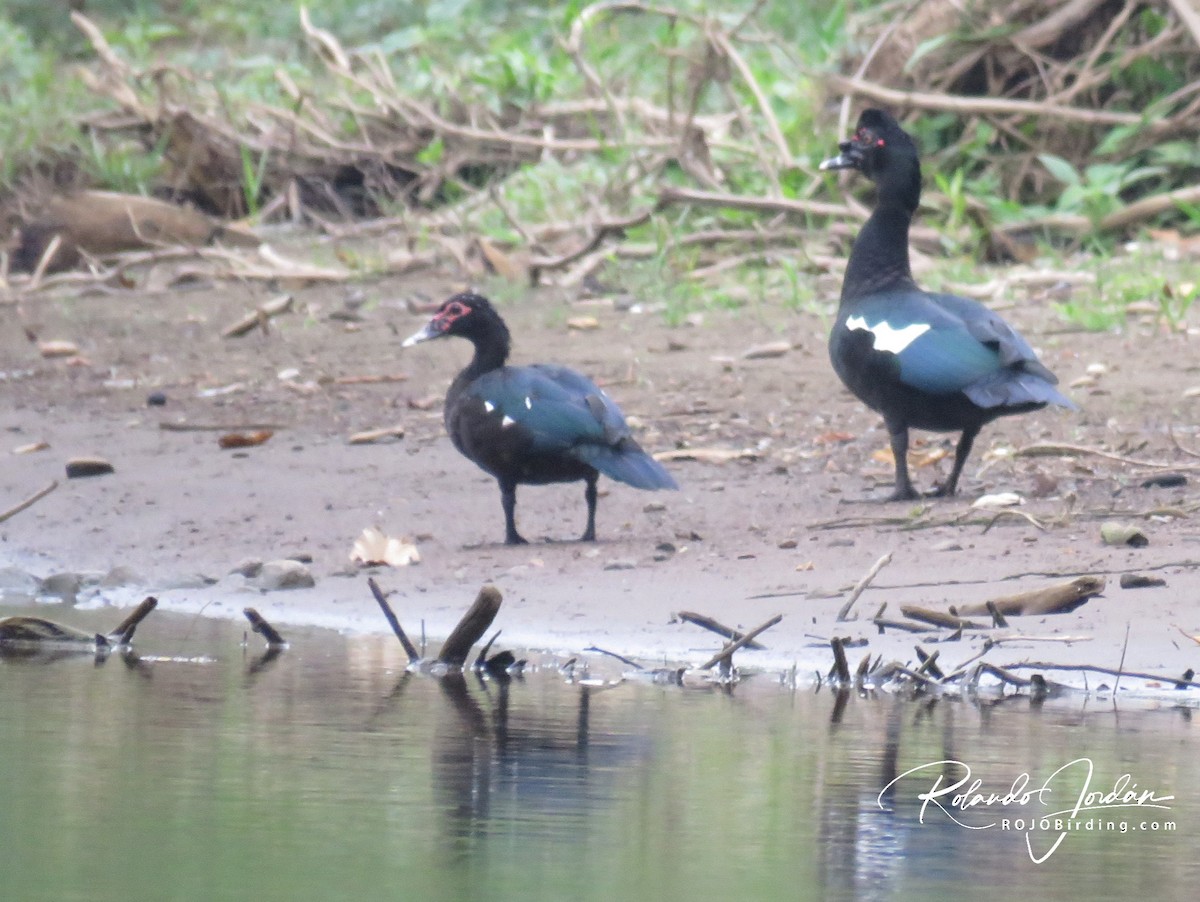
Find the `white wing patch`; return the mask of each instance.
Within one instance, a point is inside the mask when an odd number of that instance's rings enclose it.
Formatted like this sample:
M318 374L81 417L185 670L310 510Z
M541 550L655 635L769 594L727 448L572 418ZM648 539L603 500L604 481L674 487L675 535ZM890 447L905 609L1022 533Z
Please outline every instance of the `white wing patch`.
M502 419L501 424L502 428L506 428L510 427L515 424L516 421L512 418L506 415Z
M527 409L532 410L532 402L531 397L527 396L524 400L525 405Z
M847 319L846 327L851 330L864 330L872 333L874 350L899 354L920 336L932 328L929 323L914 323L899 329L894 328L884 319L874 325L869 325L863 316L852 316Z
M485 412L490 413L495 410L495 406L492 402L485 400L484 403Z

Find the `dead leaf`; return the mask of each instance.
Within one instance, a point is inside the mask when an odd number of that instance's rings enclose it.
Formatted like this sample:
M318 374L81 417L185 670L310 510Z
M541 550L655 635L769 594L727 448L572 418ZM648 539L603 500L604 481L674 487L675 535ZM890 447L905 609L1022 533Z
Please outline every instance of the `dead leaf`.
M592 316L580 316L570 317L566 322L568 329L578 331L590 331L600 329L600 324L598 319Z
M76 356L79 352L79 347L74 343L67 340L49 340L40 342L38 346L40 354L44 359Z
M359 432L350 436L348 440L349 444L356 445L375 443L388 438L394 438L399 439L404 437L405 433L404 427L400 425L387 427Z
M227 433L221 436L218 441L219 445L222 449L231 449L253 447L263 444L273 436L273 430L260 430L255 432L243 433Z
M49 449L49 443L44 441L39 441L19 446L13 449L12 453L17 455L32 453Z
M389 537L376 527L367 527L355 542L350 553L351 561L366 566L386 565L400 567L421 562L421 558L417 547L404 538Z

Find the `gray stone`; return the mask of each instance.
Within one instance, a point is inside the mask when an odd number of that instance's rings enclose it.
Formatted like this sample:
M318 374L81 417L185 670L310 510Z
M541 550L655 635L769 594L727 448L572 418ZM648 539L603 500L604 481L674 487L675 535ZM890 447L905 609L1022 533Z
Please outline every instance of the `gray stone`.
M250 583L263 591L272 591L315 587L315 580L307 566L295 560L285 559L265 562L258 574Z

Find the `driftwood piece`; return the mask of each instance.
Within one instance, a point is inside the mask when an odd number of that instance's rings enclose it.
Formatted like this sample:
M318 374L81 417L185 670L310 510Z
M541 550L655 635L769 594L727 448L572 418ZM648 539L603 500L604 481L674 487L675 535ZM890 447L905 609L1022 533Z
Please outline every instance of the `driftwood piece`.
M908 618L940 627L951 629L983 629L982 625L947 612L936 611L914 605L903 605L900 610Z
M937 665L936 661L941 652L939 650L929 653L924 650L920 646L916 646L915 650L921 664L917 670L921 673L926 673L932 677L940 681L944 680L945 675Z
M245 608L243 613L250 623L254 632L264 637L270 647L279 647L287 645L286 641L278 631L254 608Z
M727 644L716 654L698 668L705 671L724 661L730 663L734 652L746 646L761 633L779 623L784 616L780 613L751 630L740 638Z
M397 637L405 651L410 664L414 664L420 660L420 654L403 629L380 587L373 578L368 578L367 583L373 595L394 633Z
M736 629L726 626L712 618L698 613L687 611L678 611L675 616L679 619L693 624L718 634L730 640L737 640L743 638L744 634ZM756 650L762 650L765 646L755 641L745 643L745 648Z
M502 595L495 586L485 585L479 592L475 600L445 641L438 657L439 662L450 666L463 667L472 647L488 629L499 611L502 601Z
M1106 585L1106 579L1096 576L1082 576L1070 581L1016 595L998 598L982 603L958 606L958 612L963 615L981 615L990 613L989 606L994 606L999 615L1008 616L1037 615L1067 613L1086 603L1090 598L1102 593Z

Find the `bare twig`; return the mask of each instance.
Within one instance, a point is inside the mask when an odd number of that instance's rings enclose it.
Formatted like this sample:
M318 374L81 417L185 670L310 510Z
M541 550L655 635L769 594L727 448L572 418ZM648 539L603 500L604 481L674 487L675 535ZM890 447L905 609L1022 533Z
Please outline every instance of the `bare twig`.
M27 498L6 510L0 512L0 522L4 522L12 517L28 508L58 488L59 484L57 480L52 480L51 482Z

